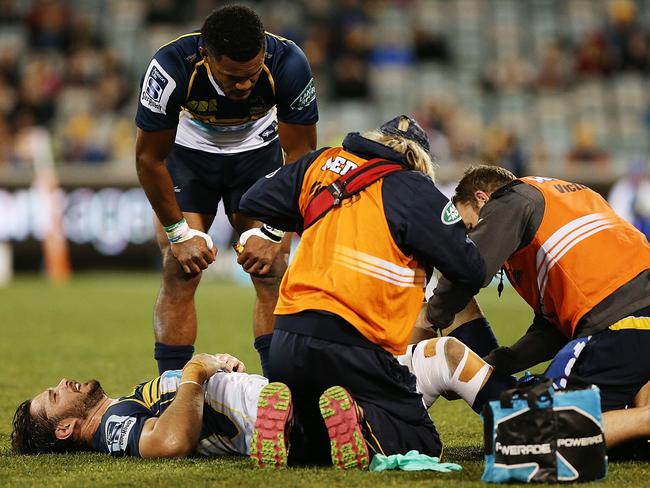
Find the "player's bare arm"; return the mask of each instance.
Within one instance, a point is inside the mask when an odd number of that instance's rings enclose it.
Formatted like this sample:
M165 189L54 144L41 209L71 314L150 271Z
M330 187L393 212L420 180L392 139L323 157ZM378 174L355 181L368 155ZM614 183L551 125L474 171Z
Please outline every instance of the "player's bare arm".
M288 255L291 241L291 234L270 231L281 238L278 241L255 232L246 239L245 245L240 241L241 246L238 253L238 262L246 272L253 275L264 276L272 273L272 265L281 251ZM279 122L278 131L281 144L285 154L285 164L291 164L309 152L316 150L316 124L304 125ZM265 228L260 229L263 233Z
M172 253L179 262L185 273L198 273L214 261L216 254L216 249L212 248L208 239L202 234L192 235L189 228L184 220L183 214L176 201L171 177L165 165L165 159L173 146L176 134L176 128L158 131L145 131L141 129L137 129L136 148L136 167L139 180L161 224L165 229L170 240Z
M305 125L284 123L280 121L278 125L278 132L281 145L285 153L285 164L289 164L294 162L307 153L316 149L317 139L316 124Z
M194 452L198 442L201 430L204 404L204 390L203 383L218 371L236 372L243 372L245 368L244 364L236 358L228 354L198 354L186 365L183 371L177 394L169 408L158 418L151 418L146 422L139 441L139 448L142 458L169 458L184 457Z

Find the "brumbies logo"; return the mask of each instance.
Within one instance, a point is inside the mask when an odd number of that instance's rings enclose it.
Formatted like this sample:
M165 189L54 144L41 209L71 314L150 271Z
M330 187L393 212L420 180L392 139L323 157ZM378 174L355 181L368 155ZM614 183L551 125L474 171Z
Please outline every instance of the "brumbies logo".
M460 221L461 217L459 213L456 208L450 200L442 210L441 216L441 220L443 224L448 225L452 225Z
M124 452L127 446L129 434L136 421L135 417L111 415L107 421L105 427L105 433L106 443L110 452Z
M316 99L316 94L313 77L303 90L294 101L290 104L290 108L294 110L301 110L307 107Z

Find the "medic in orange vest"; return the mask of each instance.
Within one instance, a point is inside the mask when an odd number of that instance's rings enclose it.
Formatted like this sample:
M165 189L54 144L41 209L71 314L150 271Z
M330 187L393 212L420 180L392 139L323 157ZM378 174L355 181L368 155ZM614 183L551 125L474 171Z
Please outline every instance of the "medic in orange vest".
M398 116L372 132L348 134L341 147L326 148L313 152L257 182L242 198L239 211L266 224L258 234L273 233L275 228L301 232L301 241L280 286L280 294L275 311L276 321L270 351L270 388L257 414L263 420L275 399L286 409L287 399L293 395L294 412L301 428L299 436L292 435L289 459L304 463L330 462L341 467L367 466L369 452L404 455L411 449L430 456L440 456L443 447L415 386L415 377L392 356L404 353L422 305L426 273L434 267L458 286L476 294L485 278L484 264L451 202L435 187L427 135L410 116ZM287 450L277 442L283 423L277 432L262 421L255 432L258 442L272 444L275 450L251 449L260 465L277 464ZM364 410L361 419L350 406L354 400ZM268 418L289 418L281 412L270 412ZM343 461L338 455L349 451L348 461ZM344 429L338 423L353 422ZM324 428L336 424L329 432Z
M650 380L650 302L650 245L644 235L616 214L602 197L583 185L552 178L528 177L517 179L504 168L489 166L469 167L459 184L453 200L486 262L487 270L486 286L502 266L512 285L534 311L536 318L526 334L514 346L494 349L485 359L503 372L514 373L556 357L548 372L563 377L577 376L600 387L603 408L623 408L631 403L638 389ZM446 328L456 312L462 309L469 299L469 294L442 278L427 306L427 318L435 328Z

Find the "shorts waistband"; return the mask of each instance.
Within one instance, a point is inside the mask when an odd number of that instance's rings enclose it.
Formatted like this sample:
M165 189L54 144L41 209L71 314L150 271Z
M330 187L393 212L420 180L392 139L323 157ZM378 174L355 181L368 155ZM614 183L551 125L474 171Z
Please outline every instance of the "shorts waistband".
M334 342L372 349L386 353L383 348L367 339L351 324L339 316L326 311L308 310L299 313L287 315L280 315L276 316L275 328L284 331Z

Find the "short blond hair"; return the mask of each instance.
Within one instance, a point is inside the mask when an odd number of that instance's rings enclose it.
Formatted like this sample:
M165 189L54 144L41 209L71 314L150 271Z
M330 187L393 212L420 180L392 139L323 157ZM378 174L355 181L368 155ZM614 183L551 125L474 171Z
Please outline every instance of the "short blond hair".
M423 173L429 176L435 181L435 174L434 165L429 154L420 145L414 141L398 135L384 133L378 130L373 130L361 134L365 138L380 143L399 153L404 155L407 165L412 169Z

